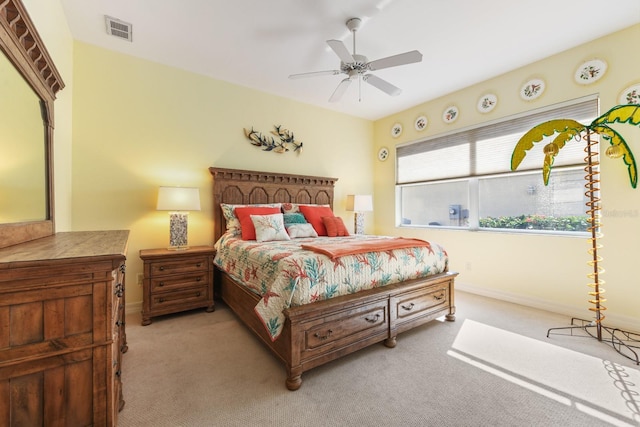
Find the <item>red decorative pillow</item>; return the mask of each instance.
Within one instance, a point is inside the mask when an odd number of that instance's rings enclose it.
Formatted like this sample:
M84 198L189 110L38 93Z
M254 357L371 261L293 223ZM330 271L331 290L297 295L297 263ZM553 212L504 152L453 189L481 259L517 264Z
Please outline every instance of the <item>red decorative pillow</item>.
M327 231L323 222L322 217L332 217L334 216L333 212L330 207L317 205L316 206L304 205L299 206L300 211L304 216L307 222L311 223L313 227L316 231L319 236L327 236Z
M349 233L345 226L343 221L341 217L332 216L330 217L322 217L323 223L327 231L327 235L330 237L345 236L349 236Z
M251 219L251 215L265 215L279 213L281 212L279 207L235 207L235 213L240 223L241 235L243 240L256 240L256 233L254 225Z

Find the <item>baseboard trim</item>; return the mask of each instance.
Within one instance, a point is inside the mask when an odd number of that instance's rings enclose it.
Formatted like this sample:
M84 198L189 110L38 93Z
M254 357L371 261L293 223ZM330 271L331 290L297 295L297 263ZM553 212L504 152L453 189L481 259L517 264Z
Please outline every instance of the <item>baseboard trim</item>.
M127 314L140 313L142 308L142 302L135 302L133 303L129 303L125 304L125 314Z
M568 321L573 317L584 319L591 319L592 315L584 305L580 306L574 306L561 304L551 301L498 290L481 287L470 284L456 282L455 287L457 290L526 306L568 316ZM638 330L638 319L633 317L617 315L614 313L607 312L605 321L602 324L609 327L622 329L631 332L640 334Z

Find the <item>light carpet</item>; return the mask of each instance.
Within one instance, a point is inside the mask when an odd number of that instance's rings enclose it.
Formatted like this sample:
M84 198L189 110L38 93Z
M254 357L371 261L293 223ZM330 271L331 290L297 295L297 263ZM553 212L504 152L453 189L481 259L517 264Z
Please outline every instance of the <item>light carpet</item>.
M553 335L546 338L548 328L568 325L569 319L560 315L462 292L456 292L457 320L453 322L436 321L400 335L395 349L375 345L303 374L303 386L293 393L285 388L285 367L237 319L223 303L217 303L215 313L199 310L155 318L150 326L140 326L140 316L129 315L127 319L128 352L123 356L123 385L126 404L119 416L119 426L349 426L640 426L640 372L635 364L617 353L609 346L594 339Z

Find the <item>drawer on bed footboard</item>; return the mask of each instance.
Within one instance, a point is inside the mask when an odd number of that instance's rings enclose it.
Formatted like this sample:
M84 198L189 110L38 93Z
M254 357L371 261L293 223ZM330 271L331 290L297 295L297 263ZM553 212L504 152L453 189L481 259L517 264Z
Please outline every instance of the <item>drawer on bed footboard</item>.
M391 309L394 326L402 325L403 323L414 322L421 323L432 319L439 313L448 310L450 304L449 281L441 283L421 289L392 296L390 300Z
M389 317L388 312L388 302L386 298L365 305L338 312L333 315L325 316L323 318L312 321L305 325L304 342L304 357L313 356L338 348L344 345L376 335L380 335L382 340L388 336Z

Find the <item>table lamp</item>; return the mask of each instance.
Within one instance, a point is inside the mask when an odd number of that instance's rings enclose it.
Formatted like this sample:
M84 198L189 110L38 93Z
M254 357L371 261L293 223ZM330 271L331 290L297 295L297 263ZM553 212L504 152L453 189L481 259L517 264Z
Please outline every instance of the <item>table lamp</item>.
M187 240L188 222L188 215L189 211L200 211L199 188L175 187L160 187L158 193L157 210L164 210L169 211L170 219L170 244L168 249L173 250L183 250L188 248Z
M347 200L346 211L355 211L354 220L354 234L364 234L364 212L373 211L372 196L370 195L348 195Z

